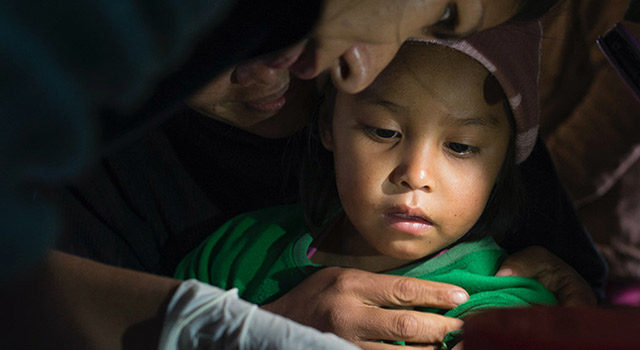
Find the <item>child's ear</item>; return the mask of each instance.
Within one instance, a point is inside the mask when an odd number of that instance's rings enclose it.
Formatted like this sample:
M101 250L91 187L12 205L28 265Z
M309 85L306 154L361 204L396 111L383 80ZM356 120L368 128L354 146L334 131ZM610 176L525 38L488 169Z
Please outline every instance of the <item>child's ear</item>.
M325 148L329 151L333 151L333 136L332 129L331 116L326 115L320 117L318 121L319 135L322 143Z

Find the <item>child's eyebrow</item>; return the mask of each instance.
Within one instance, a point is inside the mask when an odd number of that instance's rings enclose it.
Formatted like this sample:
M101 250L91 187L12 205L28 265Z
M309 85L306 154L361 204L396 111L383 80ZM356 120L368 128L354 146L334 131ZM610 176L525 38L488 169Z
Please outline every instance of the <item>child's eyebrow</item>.
M364 103L380 106L394 113L399 114L405 114L409 113L409 109L407 106L401 105L389 100L384 98L376 91L372 89L368 89L356 95L356 99Z
M479 126L493 128L498 128L500 124L500 119L492 114L487 115L483 116L465 117L458 117L450 114L448 120L450 121L449 124L459 126Z
M383 97L378 92L373 89L368 89L354 96L359 101L363 103L379 106L395 114L402 115L409 114L410 110L408 106L401 105ZM487 127L493 129L499 128L500 123L500 119L496 116L492 114L482 115L484 116L463 117L457 116L454 114L448 114L447 124L455 126L474 126Z

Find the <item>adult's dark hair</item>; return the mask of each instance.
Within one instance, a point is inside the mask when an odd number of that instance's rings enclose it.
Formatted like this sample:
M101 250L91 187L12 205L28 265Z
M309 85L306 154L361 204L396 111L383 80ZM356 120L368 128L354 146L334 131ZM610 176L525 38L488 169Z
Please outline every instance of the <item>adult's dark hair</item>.
M540 19L543 16L553 7L562 0L521 0L520 8L518 13L510 20L516 22L523 22Z
M333 158L333 154L325 149L320 141L319 124L323 122L323 118L330 120L335 99L336 89L332 86L325 90L324 96L320 98L319 105L308 130L307 145L307 153L302 162L300 182L300 195L306 221L313 234L318 235L333 221L335 214L340 208L340 202L335 180L335 172ZM509 142L506 155L484 210L477 222L472 227L458 242L469 240L475 240L488 236L493 236L499 241L513 225L521 207L522 189L520 178L519 168L516 163L515 148L516 125L511 109L505 97L504 105L506 110L510 128Z

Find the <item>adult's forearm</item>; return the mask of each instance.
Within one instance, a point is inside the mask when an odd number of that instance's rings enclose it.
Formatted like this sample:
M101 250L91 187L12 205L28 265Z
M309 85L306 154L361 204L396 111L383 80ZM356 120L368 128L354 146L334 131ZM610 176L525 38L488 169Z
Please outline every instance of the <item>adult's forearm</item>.
M166 305L180 282L172 279L110 266L64 253L52 251L37 269L26 275L19 281L3 287L1 293L3 332L0 342L8 342L4 348L127 349L156 349L162 326Z
M609 67L604 67L596 76L589 91L567 120L554 131L546 140L551 155L557 167L559 175L575 203L579 206L587 203L601 196L611 188L638 158L640 140L637 135L637 129L640 124L637 118L637 109L639 105L629 88L624 85L620 77Z
M511 254L530 246L537 245L544 247L575 269L589 284L598 296L602 297L607 272L607 268L603 259L596 249L589 235L581 224L569 199L557 175L548 151L543 142L539 139L534 150L528 160L521 164L524 190L523 199L523 208L516 224L517 229L507 234L501 245Z

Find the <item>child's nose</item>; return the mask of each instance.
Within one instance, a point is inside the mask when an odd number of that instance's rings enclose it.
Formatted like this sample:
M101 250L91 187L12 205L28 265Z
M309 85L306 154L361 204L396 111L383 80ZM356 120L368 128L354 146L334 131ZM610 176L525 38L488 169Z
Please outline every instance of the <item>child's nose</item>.
M429 162L424 155L416 157L412 157L413 159L406 160L399 165L395 170L394 183L412 190L422 190L430 192L434 189L434 179Z
M269 67L258 61L253 61L245 63L239 64L234 70L231 77L231 81L240 85L245 86L258 83L259 84L268 85L276 83L280 79L280 75L287 74L286 70L282 70Z

